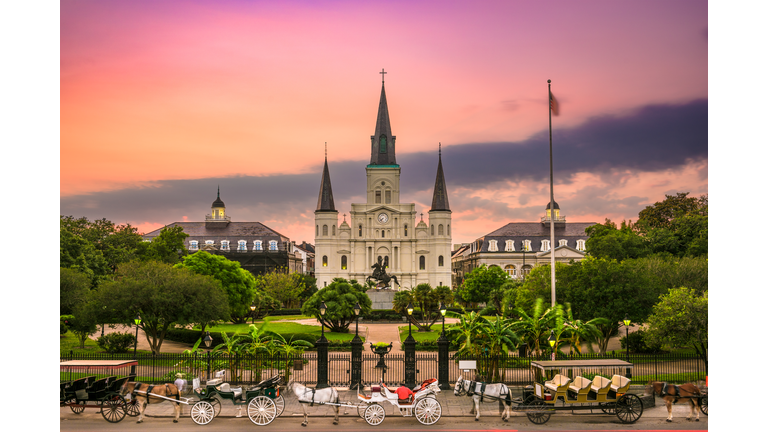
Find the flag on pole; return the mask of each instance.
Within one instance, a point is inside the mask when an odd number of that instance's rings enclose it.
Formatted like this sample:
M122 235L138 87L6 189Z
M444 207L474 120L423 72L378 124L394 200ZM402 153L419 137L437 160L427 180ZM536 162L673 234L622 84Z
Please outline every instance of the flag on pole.
M551 91L549 92L550 100L550 108L552 112L555 116L559 115L559 106L557 101Z

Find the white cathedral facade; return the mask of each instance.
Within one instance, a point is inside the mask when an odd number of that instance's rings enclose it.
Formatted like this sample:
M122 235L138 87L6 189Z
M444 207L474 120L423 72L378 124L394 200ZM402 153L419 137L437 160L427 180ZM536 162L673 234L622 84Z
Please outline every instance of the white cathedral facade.
M351 204L349 223L346 219L339 224L339 213L334 206L330 175L326 156L315 218L316 225L315 242L315 273L318 289L327 286L335 278L354 279L363 284L373 271L372 267L380 258L388 275L397 277L399 284L389 283L392 289L411 289L422 283L428 283L432 286L451 286L451 215L441 160L439 152L437 171L432 203L427 222L417 218L415 203L401 203L400 175L401 169L395 158L395 136L392 135L383 81L375 131L371 138L371 161L366 167L366 203Z

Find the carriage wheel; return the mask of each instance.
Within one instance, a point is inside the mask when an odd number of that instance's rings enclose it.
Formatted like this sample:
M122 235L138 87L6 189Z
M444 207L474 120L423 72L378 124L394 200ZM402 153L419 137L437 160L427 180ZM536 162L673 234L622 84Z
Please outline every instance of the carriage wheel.
M369 425L374 426L378 425L382 423L386 415L384 408L378 403L375 403L370 405L365 409L363 418Z
M209 400L214 409L214 417L218 417L221 411L222 407L220 400L214 397Z
M701 412L705 414L706 415L708 415L708 396L704 396L699 399L699 405Z
M360 402L357 406L357 412L360 418L364 418L364 413L367 407L368 407L368 403L364 402Z
M640 418L643 412L643 407L642 400L637 396L633 394L625 394L616 402L615 407L616 415L622 423L634 423Z
M527 413L528 420L533 423L539 425L545 424L551 418L551 413L543 411L548 409L546 403L542 400L538 399L534 396L529 396L529 398L525 401L523 405L527 407L527 409L540 412L535 412Z
M285 401L282 395L281 395L274 399L274 401L277 411L277 416L281 415L285 407Z
M134 417L139 415L140 413L140 409L138 399L134 398L133 398L128 401L126 401L126 412L128 416Z
M274 401L268 397L264 396L256 396L249 401L247 410L249 418L254 424L261 426L268 425L279 415L277 412L277 408Z
M614 415L615 413L615 403L602 403L602 402L598 404L601 409L605 414Z
M190 415L192 419L195 423L199 425L203 425L207 424L211 422L215 416L214 408L210 402L206 401L199 401L193 405L190 411Z
M123 420L126 415L126 402L124 398L118 394L114 393L106 396L101 400L101 413L105 420L112 423L117 423Z
M440 419L442 411L440 403L438 402L436 398L426 397L417 402L414 408L414 413L417 420L424 425L431 425L435 423Z
M75 398L71 398L65 403L70 404L78 404L78 405L69 405L73 413L78 414L82 413L83 412L85 408L85 404L79 404L78 403L78 402Z

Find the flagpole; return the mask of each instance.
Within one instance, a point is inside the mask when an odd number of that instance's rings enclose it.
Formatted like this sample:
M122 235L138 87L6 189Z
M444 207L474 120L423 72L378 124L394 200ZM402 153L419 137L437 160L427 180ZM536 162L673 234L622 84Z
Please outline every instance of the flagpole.
M548 103L549 109L549 155L550 177L550 210L549 214L550 222L550 246L551 268L551 306L554 307L556 302L555 271L555 223L554 218L555 214L553 184L553 163L552 140L552 105L551 80L548 80L548 87L549 99Z

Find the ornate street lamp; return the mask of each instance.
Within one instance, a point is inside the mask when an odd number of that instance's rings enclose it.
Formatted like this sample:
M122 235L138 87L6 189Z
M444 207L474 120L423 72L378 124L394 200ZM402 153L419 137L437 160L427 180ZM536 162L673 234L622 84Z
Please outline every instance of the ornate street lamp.
M255 322L255 313L254 313L256 308L255 301L250 305L250 309L252 314L252 324L256 323Z
M210 347L212 343L213 340L211 336L209 331L206 331L206 333L202 340L207 348L209 349L207 353L207 371L206 380L210 379Z
M629 358L630 344L628 336L628 330L631 323L631 321L626 314L623 322L625 326L626 332L626 340L625 338L626 344L626 361L629 362ZM631 378L631 373L629 368L627 368L627 372L626 374L627 378Z
M139 313L137 313L136 317L134 320L134 322L136 326L136 334L135 338L134 351L133 358L135 361L136 357L136 351L137 347L138 335L139 326L141 322L141 318Z
M445 306L444 302L441 302L439 311L442 317L442 329L441 336L445 338L445 317L447 310L446 306Z
M361 311L361 307L360 306L358 301L354 307L354 311L356 319L356 333L355 338L359 339L358 332L358 327L359 315Z
M322 301L319 308L321 317L320 321L321 327L321 336L320 340L322 341L326 341L326 339L324 335L324 325L322 317L324 317L325 314L327 310L327 308L326 304Z
M548 342L552 350L552 360L554 361L556 358L555 349L554 351L556 340L553 329L552 331L551 329L550 337L549 335Z
M407 312L409 316L408 323L409 321L409 337L408 335L409 340L414 339L412 338L411 327L411 318L414 310L413 306L411 302L410 301L407 307Z

